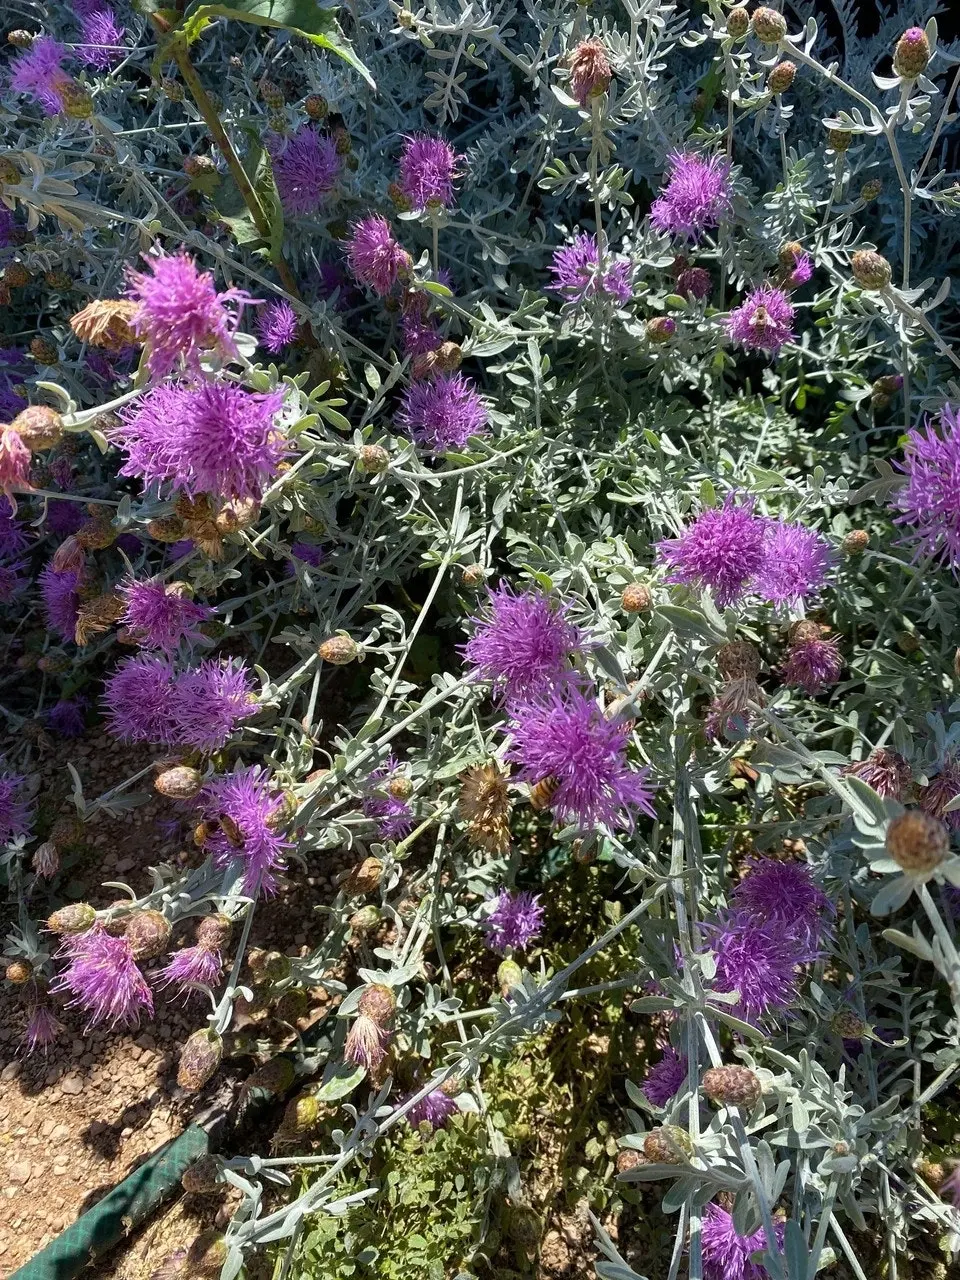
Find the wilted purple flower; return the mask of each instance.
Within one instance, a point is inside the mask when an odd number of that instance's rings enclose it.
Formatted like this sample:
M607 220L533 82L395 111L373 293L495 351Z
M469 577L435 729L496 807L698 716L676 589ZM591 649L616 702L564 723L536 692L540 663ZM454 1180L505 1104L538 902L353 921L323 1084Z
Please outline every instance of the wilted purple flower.
M39 102L47 115L58 115L64 108L62 89L71 82L62 66L67 51L60 43L47 35L34 40L30 48L19 53L14 61L10 83L11 90L15 93L29 95Z
M863 760L852 763L841 769L841 776L849 775L858 777L877 792L883 798L892 798L900 801L904 800L913 780L912 770L907 760L900 753L884 748L876 748Z
M769 1273L765 1267L750 1260L752 1254L766 1251L767 1241L763 1227L750 1236L739 1236L734 1226L732 1215L718 1205L710 1202L703 1211L701 1238L704 1280L768 1280ZM782 1253L784 1229L783 1222L774 1222L774 1232L778 1248Z
M647 1074L640 1087L647 1098L654 1106L664 1107L673 1098L685 1082L688 1070L688 1058L679 1056L673 1048L668 1046L664 1051L661 1059Z
M218 867L226 868L233 859L241 859L245 866L243 891L252 895L259 889L265 894L272 894L276 888L276 871L283 869L285 854L294 846L280 832L285 806L284 796L273 789L269 771L259 766L237 767L233 773L216 777L206 784L200 796L202 817L221 820L205 843ZM223 815L231 820L235 830L224 830Z
M128 454L120 475L140 477L145 484L169 485L193 497L205 492L227 498L259 498L291 447L274 421L283 404L283 390L258 395L228 381L203 381L197 386L171 382L158 385L121 413L122 422L111 438Z
M298 339L299 323L296 311L284 300L280 299L267 304L259 314L258 323L258 333L261 344L265 349L274 354L279 354Z
M355 224L346 245L349 266L355 278L382 296L389 293L401 275L409 271L410 257L393 238L388 222L381 215L370 215Z
M944 405L938 430L931 422L922 428L908 430L903 462L894 464L907 476L906 484L896 492L894 501L901 513L894 523L909 526L908 535L916 544L917 553L932 557L952 568L956 576L960 565L960 417L952 406Z
M831 549L829 543L815 531L802 526L777 520L768 522L763 547L763 560L751 583L751 590L771 603L797 606L803 600L817 594L825 584L831 561Z
M717 226L731 208L729 188L730 163L719 156L702 157L691 152L674 152L668 157L670 176L665 190L653 202L650 212L651 222L661 232L697 240L706 229Z
M765 283L750 292L740 306L732 310L726 320L726 327L730 338L748 350L761 350L776 354L788 342L794 340L795 334L792 327L796 311L783 289Z
M342 161L333 138L309 125L305 125L287 140L272 137L270 145L274 177L285 213L295 217L306 216L317 212L327 195L334 187L342 169Z
M815 696L826 688L835 684L839 678L843 663L836 641L832 639L814 638L795 640L788 648L787 659L781 670L782 679L786 685L798 688L810 696Z
M81 697L72 699L59 699L45 714L47 727L58 736L68 738L81 737L86 730L85 713L87 700Z
M66 640L73 641L75 637L79 603L78 589L81 582L81 572L69 571L58 573L49 562L39 575L38 581L44 605L48 626Z
M745 1021L753 1023L764 1014L782 1009L790 1005L796 998L797 967L808 957L804 945L776 919L760 920L749 911L742 909L719 913L716 923L706 923L702 926L709 948L714 954L717 968L712 987L719 993L738 992L739 1001L731 1011Z
M399 186L413 209L420 211L429 205L448 206L453 198L453 181L457 157L452 147L441 137L422 135L413 135L405 138L399 165Z
M405 354L412 356L421 355L435 350L443 343L443 337L430 320L425 318L420 311L411 311L403 316L401 324Z
M187 746L208 753L220 751L241 721L257 714L259 707L247 669L240 660L205 660L181 673L174 682L171 709L170 745Z
M164 743L170 741L173 703L173 666L167 658L152 654L140 654L122 660L105 681L103 702L107 717L107 728L112 735L126 741Z
M494 908L484 922L487 946L502 954L512 950L524 950L541 932L543 925L544 909L540 904L540 897L529 892L512 893L503 889L495 899Z
M122 59L126 52L121 43L126 29L119 24L115 12L109 7L104 5L93 9L82 17L82 31L81 42L76 49L77 56L85 63L103 71L115 65Z
M50 988L53 992L69 993L73 998L66 1007L80 1007L88 1013L87 1031L104 1021L110 1026L138 1024L142 1010L153 1016L153 997L149 986L134 959L131 945L125 936L113 937L101 924L95 924L85 932L65 937L60 952L67 960L67 966Z
M245 291L230 289L218 294L212 274L198 270L194 261L186 253L153 255L146 259L147 271L140 273L128 269L128 297L140 305L132 323L138 335L149 345L147 366L153 377L164 377L183 363L189 371L199 374L201 354L214 350L224 359L237 358L234 336L243 307L253 301Z
M0 842L5 843L18 836L30 834L33 820L32 806L24 794L25 778L21 775L3 771L0 775Z
M920 789L918 799L921 809L941 819L953 831L960 831L960 810L947 811L947 805L960 794L960 763L955 756L948 756L943 762L937 775L927 786Z
M506 584L488 592L488 608L481 616L472 618L477 630L462 650L465 659L480 678L494 682L505 697L512 699L533 697L555 684L562 683L570 674L569 657L584 644L584 633L568 619L569 606L536 589L517 594Z
M551 269L554 278L550 288L563 296L566 301L581 305L585 300L605 294L624 306L633 296L631 281L631 264L622 260L604 262L604 271L600 270L599 253L596 236L589 234L579 234L570 245L559 247L553 254Z
M738 504L733 495L728 495L722 507L707 509L691 524L679 539L666 540L656 544L660 558L672 571L667 581L712 589L720 608L736 603L745 593L748 583L763 566L766 521L754 515L752 498Z
M822 940L832 929L833 903L814 881L809 865L793 861L780 861L770 858L752 859L745 876L730 895L734 910L748 912L761 922L777 921L800 942L805 950L804 960L812 960L819 952Z
M214 987L220 979L223 967L223 957L219 949L206 946L198 943L175 952L167 964L160 970L159 978L161 985L166 986L175 984L188 995L197 986Z
M121 588L124 605L124 612L120 621L140 647L172 653L184 639L192 643L202 638L197 626L213 617L213 610L192 600L183 591L183 584L171 584L155 578L143 581L130 581Z
M633 827L633 808L653 816L652 791L648 783L649 769L632 770L625 757L630 734L629 726L608 721L595 701L587 697L579 687L571 686L544 692L534 704L519 704L513 709L512 744L506 757L520 765L519 778L532 784L551 778L556 785L550 804L557 816L586 828L600 825Z
M676 291L681 297L690 296L701 301L709 298L713 290L713 280L708 269L696 266L686 266L678 272L676 283Z
M55 1041L64 1028L47 1005L43 1003L36 1003L31 1010L23 1039L24 1054L28 1056L40 1049L45 1053Z
M472 437L488 434L488 411L472 380L459 374L441 374L431 380L413 383L405 392L395 418L397 424L409 432L415 441L432 453L441 453L447 450L463 448Z
M444 1125L451 1115L456 1114L457 1108L456 1103L439 1088L433 1090L407 1111L406 1119L411 1128L416 1129L423 1123L427 1123L433 1131Z

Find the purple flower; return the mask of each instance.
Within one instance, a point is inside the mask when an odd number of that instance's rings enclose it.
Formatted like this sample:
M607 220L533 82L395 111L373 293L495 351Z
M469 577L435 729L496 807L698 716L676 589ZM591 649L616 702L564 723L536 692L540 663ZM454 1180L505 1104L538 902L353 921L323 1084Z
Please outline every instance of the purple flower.
M64 538L76 532L84 522L85 518L84 510L82 504L66 500L62 501L52 500L48 503L46 517L43 527L44 531L58 538Z
M248 895L256 894L258 887L266 896L276 891L276 872L284 867L284 856L294 845L278 831L285 807L284 797L272 789L270 772L259 766L237 767L233 773L214 778L206 785L200 795L201 810L203 818L219 820L214 831L208 838L205 846L213 856L214 864L224 869L235 859L241 859L245 867L243 890ZM228 833L223 824L225 815L234 825Z
M16 520L9 502L4 499L0 499L0 557L13 557L25 550L29 543L28 534L22 522Z
M947 805L960 794L960 762L953 756L948 756L943 762L937 775L930 784L920 790L918 800L921 809L941 819L953 831L960 831L960 810L947 811Z
M816 696L824 689L835 684L839 678L843 664L836 640L811 638L799 640L791 644L788 650L787 659L781 670L782 679L786 685L798 688L810 696Z
M342 160L337 152L336 143L330 136L306 124L286 141L272 137L270 147L275 181L285 213L295 217L307 216L316 212L335 185L342 169Z
M64 1027L55 1016L47 1005L39 1003L33 1006L23 1038L24 1052L28 1057L41 1048L44 1054L55 1041Z
M367 783L374 789L363 800L363 810L365 817L377 820L380 838L387 840L400 840L410 833L414 825L412 809L404 797L393 795L390 788L384 785L399 772L400 763L391 753L385 761L370 773Z
M170 741L173 706L173 668L168 658L150 654L140 654L123 660L105 681L103 699L109 733L125 741L163 743Z
M75 738L83 735L86 729L85 712L87 700L83 697L72 699L61 699L48 709L45 716L47 727L58 736L68 738Z
M432 322L424 317L420 311L414 310L404 315L401 324L405 354L412 356L421 355L435 350L443 343L443 337Z
M407 1111L406 1119L411 1128L417 1129L425 1122L434 1131L444 1125L451 1115L455 1114L457 1110L456 1103L439 1088L433 1090Z
M81 572L69 571L58 573L49 562L39 575L38 581L44 605L48 626L65 640L73 641L75 637L79 603L78 589L81 582Z
M797 968L807 957L802 943L775 918L760 920L749 911L741 909L719 913L716 924L705 923L702 927L716 962L716 973L712 984L715 991L722 993L738 992L739 1000L731 1011L745 1021L753 1023L764 1014L780 1010L793 1003L796 997Z
M76 50L77 56L85 63L103 71L117 64L123 57L126 51L121 45L125 30L117 21L116 15L112 9L105 5L94 9L83 16L81 41Z
M661 1059L648 1073L641 1085L641 1089L650 1103L663 1108L673 1098L686 1081L688 1066L687 1058L679 1056L672 1047L666 1047Z
M519 778L532 784L551 779L556 785L550 803L557 816L585 828L601 825L632 827L634 807L653 817L652 792L648 784L649 769L632 770L626 760L626 747L630 737L630 727L608 721L597 704L575 686L546 691L535 703L515 706L511 728L512 745L506 757L520 765Z
M296 313L289 303L282 299L268 303L261 312L258 319L258 333L261 345L272 354L279 354L298 339L299 321Z
M623 306L633 297L631 281L631 264L625 261L605 262L605 270L600 272L599 253L596 236L589 234L582 234L575 237L571 245L561 247L554 251L551 268L554 279L551 288L563 296L566 301L581 305L588 299L605 294Z
M11 603L25 591L30 581L26 573L28 566L25 560L2 559L0 563L0 605L6 605Z
M14 215L4 206L0 205L0 247L7 247L11 245L13 241L13 237L16 226Z
M219 949L203 945L198 943L175 952L167 964L160 970L159 978L161 985L166 986L175 984L186 994L200 986L212 988L219 982L223 967L223 958Z
M488 435L488 411L472 380L459 374L441 374L427 382L416 382L406 390L396 415L396 422L411 434L415 441L432 453L441 453L447 450L463 448L472 436Z
M495 900L493 911L488 915L484 923L487 946L502 954L512 951L524 950L542 931L544 912L539 896L528 892L512 893L503 889Z
M792 326L796 312L786 293L781 289L766 283L750 292L740 306L731 311L725 323L729 337L747 350L761 350L776 354L786 343L796 338Z
M568 619L569 607L537 589L517 594L505 585L488 591L488 609L482 616L473 618L476 632L462 650L464 657L480 678L494 682L508 699L530 698L566 680L570 674L569 657L584 644L584 633Z
M0 841L4 844L18 836L30 834L33 820L32 806L24 794L25 779L22 775L6 772L0 773Z
M118 536L114 544L118 550L122 550L130 559L137 557L143 549L143 542L141 538L135 534L127 532Z
M192 643L203 639L196 627L213 617L213 610L195 602L183 592L184 584L166 584L157 578L143 581L130 581L120 589L125 605L121 623L141 647L172 653L184 639Z
M650 212L651 222L658 231L695 240L707 229L717 226L731 208L729 189L730 163L718 156L704 158L691 152L674 152L668 158L671 172L667 186L652 204Z
M751 1254L766 1251L767 1241L763 1227L750 1236L739 1236L734 1226L732 1215L713 1202L706 1206L703 1214L701 1239L704 1265L703 1272L704 1280L767 1280L769 1273L761 1264L751 1261ZM784 1225L775 1221L774 1228L778 1250L782 1252Z
M371 215L356 223L346 244L348 262L353 275L359 282L368 286L381 296L388 294L401 275L409 271L410 257L393 238L388 222L380 215Z
M291 447L274 422L283 405L283 390L258 395L232 383L204 381L194 387L180 382L158 385L122 413L122 422L112 437L126 452L128 457L119 474L141 478L145 484L169 485L193 497L209 492L225 498L259 498Z
M15 93L29 95L39 102L47 115L58 115L64 108L62 89L70 83L70 78L64 70L62 64L67 52L60 43L48 36L43 36L33 41L30 49L20 52L14 60L10 88Z
M763 561L751 584L751 589L758 595L774 604L798 605L800 601L815 595L823 588L831 562L831 549L829 543L818 533L801 525L789 524L778 520L768 522L763 548L764 556Z
M171 709L170 746L188 746L206 753L218 751L224 746L240 722L258 713L259 707L246 667L240 660L205 660L181 673L174 683Z
M732 495L728 495L722 507L706 509L679 539L666 540L656 544L660 558L673 571L667 581L712 589L720 608L736 603L745 593L748 582L763 568L766 522L753 514L752 498L738 504Z
M786 287L792 289L800 287L811 279L813 271L813 264L808 254L802 252L795 255L793 268L787 275L784 282Z
M405 138L399 165L399 186L413 209L419 211L430 205L448 206L453 198L453 181L457 157L452 147L440 137L424 135L413 135Z
M902 802L913 782L912 770L907 760L897 752L883 748L876 748L865 759L846 766L840 771L842 776L850 775L858 777L877 792L883 798L893 798Z
M130 942L124 936L114 937L98 923L85 932L65 938L60 954L67 959L67 966L51 987L51 991L67 993L73 997L66 1007L80 1007L88 1013L87 1031L104 1021L111 1027L137 1025L142 1011L153 1016L153 999L151 991L133 956Z
M832 931L832 916L835 910L832 902L813 880L811 869L804 863L763 858L752 860L745 876L730 895L734 910L748 912L761 922L776 921L796 938L805 951L804 959L810 961L818 955L823 937Z
M190 539L182 539L168 546L167 551L167 558L171 564L176 563L194 552L195 546L194 542Z
M147 272L139 273L128 269L128 296L140 306L132 322L137 333L148 345L147 367L153 377L162 378L183 364L191 373L200 374L200 356L214 349L222 359L237 358L234 336L243 307L253 301L245 292L233 289L218 294L212 274L198 271L195 261L184 252L172 255L160 254L146 258ZM226 304L233 304L234 309L229 311Z
M291 546L290 558L287 567L288 576L296 576L295 562L317 568L327 559L327 553L324 547L298 538Z
M908 430L903 462L894 464L907 476L906 484L896 493L895 502L901 513L894 523L909 526L908 535L916 544L917 553L935 558L958 574L960 563L960 418L953 406L945 405L942 412L938 431L930 422L926 427Z

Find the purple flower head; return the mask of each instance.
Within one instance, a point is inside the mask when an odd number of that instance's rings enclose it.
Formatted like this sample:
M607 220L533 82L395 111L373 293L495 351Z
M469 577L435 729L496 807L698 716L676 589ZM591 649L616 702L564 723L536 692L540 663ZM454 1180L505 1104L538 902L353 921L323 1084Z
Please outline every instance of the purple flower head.
M554 279L550 287L567 301L580 305L588 299L604 295L624 306L632 297L631 263L621 260L605 264L605 270L600 272L599 253L596 237L591 234L582 234L575 237L572 244L554 250L551 269Z
M71 81L62 65L67 52L60 43L48 36L43 36L34 41L29 49L20 52L14 60L10 86L13 93L26 94L38 101L47 115L59 115L64 109L62 90Z
M942 763L938 774L928 785L920 790L918 800L921 809L941 819L953 831L960 831L960 810L947 811L947 805L960 794L960 763L955 756L948 756Z
M304 565L317 568L327 559L327 553L324 547L298 538L291 546L291 552L287 567L288 576L295 576L296 570L295 563L298 562Z
M380 838L387 840L401 840L412 831L414 824L412 808L403 797L393 795L384 785L400 771L400 763L392 753L368 776L368 786L372 789L363 802L363 812L366 817L377 820Z
M584 645L584 633L568 620L569 606L536 589L517 594L506 584L488 592L488 608L482 616L473 618L476 632L461 651L480 679L492 680L507 699L528 699L567 679L571 672L569 657Z
M174 564L193 553L195 546L194 542L190 539L182 539L168 546L167 551L167 558L170 563Z
M7 247L11 245L13 241L13 237L16 225L14 215L4 206L0 205L0 247Z
M279 354L296 341L299 333L299 322L296 311L283 299L268 303L259 314L258 323L258 333L261 345L272 354Z
M153 388L121 413L122 421L112 438L127 453L127 459L119 474L141 478L145 484L168 485L193 497L205 492L227 498L259 498L291 447L274 422L283 405L283 390L258 395L228 382L204 381L194 387L183 383L164 383Z
M797 968L807 957L804 945L775 918L761 920L747 910L739 909L718 914L717 923L703 925L709 948L714 954L717 966L712 988L721 993L738 992L740 1001L731 1010L741 1019L753 1023L766 1013L778 1011L790 1005L796 998Z
M3 771L0 775L0 843L4 844L20 835L29 835L32 827L33 813L32 807L24 792L25 778L21 775Z
M807 253L800 253L795 255L793 268L787 275L784 283L787 288L796 289L809 281L813 273L813 266L812 261Z
M172 690L174 674L169 659L153 654L140 654L122 660L105 681L103 702L109 733L122 740L133 742L165 743L169 740L172 720L173 695Z
M67 571L59 574L49 562L39 575L38 581L44 605L48 626L65 640L73 641L75 637L79 603L78 589L81 583L81 573L77 571Z
M76 50L77 56L85 63L101 71L105 71L121 61L126 52L121 43L126 29L118 23L115 12L105 5L94 9L82 17L82 39Z
M60 954L67 959L67 965L51 987L51 991L67 993L73 997L66 1007L80 1007L88 1014L87 1031L102 1022L111 1027L137 1025L142 1011L153 1016L153 997L149 986L134 959L130 942L124 936L114 937L97 923L85 932L65 938Z
M168 741L171 746L187 746L206 753L218 751L224 746L241 721L257 714L259 706L247 669L241 661L233 659L205 660L181 673L174 682L171 705L171 722Z
M425 1123L433 1130L443 1127L450 1116L457 1112L456 1103L439 1088L433 1090L410 1108L406 1115L407 1123L415 1130Z
M161 970L159 976L160 984L164 986L177 985L182 993L188 995L199 987L213 988L219 982L223 967L223 957L218 949L196 944L182 949L174 953L167 964Z
M85 518L84 508L81 504L67 500L62 501L52 500L48 503L46 518L43 525L43 531L61 539L65 538L76 532L84 522Z
M838 681L843 663L836 641L832 639L802 639L790 645L781 673L784 684L798 688L810 696L815 696Z
M405 138L399 165L399 186L413 209L419 211L430 205L448 206L453 198L453 185L457 156L452 147L440 137L425 135L413 135Z
M416 382L406 390L396 415L396 422L412 436L416 443L433 453L463 448L473 436L488 435L488 411L472 380L458 373L441 374L429 381Z
M594 700L587 697L578 686L546 690L535 703L514 706L511 730L512 744L506 758L520 765L519 778L532 784L551 778L556 785L550 804L557 816L565 821L576 822L580 827L607 826L633 827L633 808L653 816L652 790L648 784L649 769L633 770L626 760L626 748L631 734L628 726L609 721Z
M421 312L414 310L404 315L401 322L405 355L414 356L421 355L435 350L443 343L443 337L432 322L424 317Z
M23 1048L26 1056L30 1056L39 1049L45 1053L63 1030L63 1026L46 1004L39 1003L34 1005L31 1011L23 1039Z
M171 255L159 254L146 259L147 271L140 273L128 269L128 296L140 306L132 322L137 333L150 347L146 365L153 377L162 378L183 364L191 373L200 374L200 355L213 349L224 359L237 358L234 336L243 307L253 301L245 292L233 289L218 293L211 273L199 271L194 261L185 252Z
M915 542L917 555L932 556L960 577L960 418L953 407L946 405L942 411L939 430L932 424L908 431L903 461L895 464L907 477L906 484L898 490L894 500L901 514L895 518L895 523L906 526L908 537Z
M672 572L667 581L712 589L719 607L727 607L742 598L749 582L762 568L765 560L764 545L766 534L766 521L754 515L752 498L738 504L732 495L728 495L722 507L707 509L691 524L680 538L660 542L657 547L660 558Z
M527 892L512 893L503 889L495 899L493 911L488 915L484 924L486 943L489 948L502 954L511 951L522 951L541 933L543 925L544 909L540 904L540 896Z
M29 536L23 523L16 519L8 502L4 499L0 499L0 557L14 557L26 549L29 544Z
M703 1270L704 1280L768 1280L769 1273L765 1267L751 1260L752 1254L765 1252L767 1247L766 1235L762 1228L750 1236L739 1236L734 1226L732 1215L712 1202L707 1205L703 1213L701 1238L704 1266ZM784 1223L774 1222L774 1230L778 1251L783 1251Z
M410 258L393 237L388 222L381 215L371 215L356 223L346 244L347 257L351 271L358 282L366 285L382 296L388 295L399 278L409 270Z
M705 230L717 226L731 208L729 187L730 163L716 155L705 158L690 152L674 152L668 157L670 176L666 188L654 201L650 211L651 222L657 230L663 233L697 240Z
M641 1085L642 1090L649 1102L656 1106L663 1107L673 1098L685 1082L688 1070L688 1060L678 1055L672 1047L666 1047L661 1059L648 1073Z
M877 792L883 798L892 798L900 801L904 800L913 781L912 770L907 760L897 752L883 748L876 748L863 760L852 763L841 770L841 775L850 775L858 777Z
M787 343L796 338L793 328L795 310L786 293L781 289L771 285L765 284L750 292L741 305L731 311L726 321L728 336L747 350L761 350L776 354Z
M141 647L172 653L184 639L192 643L202 638L197 626L213 617L213 611L207 607L196 603L181 591L183 584L166 584L158 578L142 581L130 581L120 589L125 605L121 623Z
M57 736L67 738L75 738L83 735L86 730L85 710L87 705L87 699L81 698L61 699L45 712L46 726Z
M206 785L200 795L203 818L221 820L205 846L212 855L215 865L225 869L233 859L241 859L245 867L243 891L251 896L259 888L266 896L276 891L276 872L284 867L285 854L294 846L278 831L285 806L284 798L273 789L269 772L260 766L237 767L233 773L214 778ZM228 834L221 823L224 815L231 820L236 829Z
M815 531L801 525L789 524L778 520L768 522L763 548L764 556L763 561L751 584L751 588L755 593L773 604L797 606L801 601L817 594L824 586L831 563L831 549L829 543Z
M794 935L805 951L805 960L812 960L819 954L822 941L832 930L833 903L814 881L809 867L805 863L780 861L766 858L751 861L745 878L734 889L731 900L735 910L748 912L761 922L776 921L787 931Z
M336 183L342 169L342 161L333 138L309 125L305 125L286 141L275 137L270 140L274 178L284 211L289 216L302 217L316 213Z

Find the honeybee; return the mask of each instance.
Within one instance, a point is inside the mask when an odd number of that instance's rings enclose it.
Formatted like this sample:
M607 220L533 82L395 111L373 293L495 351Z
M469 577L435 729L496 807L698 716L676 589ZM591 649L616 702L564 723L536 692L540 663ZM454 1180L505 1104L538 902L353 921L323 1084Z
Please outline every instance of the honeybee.
M220 814L215 818L203 820L195 828L193 834L194 843L199 847L203 847L216 832L220 831L234 849L242 849L244 845L244 837L235 821L228 814Z
M765 329L769 324L769 314L765 306L759 305L756 309L749 322L750 326L761 330Z
M530 788L530 803L535 810L541 811L549 807L560 785L559 780L551 776L546 776Z

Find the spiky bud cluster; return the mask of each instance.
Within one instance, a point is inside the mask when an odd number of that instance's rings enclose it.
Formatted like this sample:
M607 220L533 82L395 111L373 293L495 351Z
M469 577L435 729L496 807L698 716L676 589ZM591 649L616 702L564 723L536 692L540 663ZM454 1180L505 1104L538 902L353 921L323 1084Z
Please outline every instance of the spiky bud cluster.
M906 80L914 80L924 72L930 60L931 54L930 44L924 31L920 28L915 27L907 30L900 38L895 47L893 58L893 68L897 75Z
M44 273L44 282L50 289L62 292L70 290L73 286L73 282L69 274L61 269L51 269Z
M760 654L753 644L744 640L736 640L720 647L717 653L717 666L725 680L746 679L755 679L760 671Z
M754 11L752 22L753 33L762 44L777 45L785 38L787 31L787 25L783 16L775 10L765 7L761 7Z
M180 800L191 800L197 796L203 785L203 777L197 769L183 765L177 765L163 770L156 778L154 782L155 789L159 794L171 799Z
M738 5L728 11L726 18L726 30L728 35L737 41L744 38L748 32L750 21L748 10L745 5Z
M669 342L676 333L676 323L671 317L663 316L657 316L647 321L645 328L646 338L652 343L660 345Z
M621 606L624 612L632 614L643 613L649 611L653 604L653 595L649 587L644 584L634 583L629 585L622 591Z
M61 934L73 935L87 931L95 922L97 917L95 909L87 903L80 902L70 904L54 912L47 920L47 927L50 931Z
M775 95L784 93L792 86L796 73L796 64L788 60L782 60L771 70L768 80L768 86L769 92Z
M57 445L63 437L63 420L60 414L48 406L36 405L28 408L16 415L11 424L23 443L31 453L51 448Z
M215 1075L220 1065L223 1053L223 1043L221 1038L212 1028L201 1028L188 1037L182 1049L178 1066L177 1085L188 1092L198 1092Z
M869 534L864 530L851 530L843 539L841 543L841 549L844 555L851 557L862 554L869 545Z
M717 1105L728 1106L736 1106L751 1111L759 1100L762 1092L760 1080L752 1070L746 1067L737 1065L709 1068L704 1074L701 1087L704 1095Z
M644 1154L651 1163L680 1165L686 1163L694 1149L690 1136L685 1130L674 1125L665 1125L653 1129L645 1137L643 1147Z
M340 126L332 130L331 135L334 141L336 149L338 155L345 156L351 152L352 148L352 139L347 129L342 126Z
M325 639L318 647L317 653L322 660L333 665L346 665L356 660L360 653L360 646L348 635L340 633Z
M884 289L889 285L892 277L892 270L890 262L877 252L869 250L859 250L853 254L851 261L851 269L855 280L866 290L877 291Z
M129 943L135 960L144 961L156 958L167 949L171 932L171 923L159 912L150 909L134 913L129 919L123 933Z
M185 523L179 515L171 514L166 516L156 518L148 522L146 528L151 538L162 543L175 543L183 538L185 531Z
M389 468L390 458L388 451L380 445L368 445L361 446L358 456L358 463L359 469L368 474L381 474Z
M942 862L949 852L949 832L944 823L938 818L921 810L910 810L892 819L887 828L885 843L887 851L893 860L906 871L924 873L932 870Z

